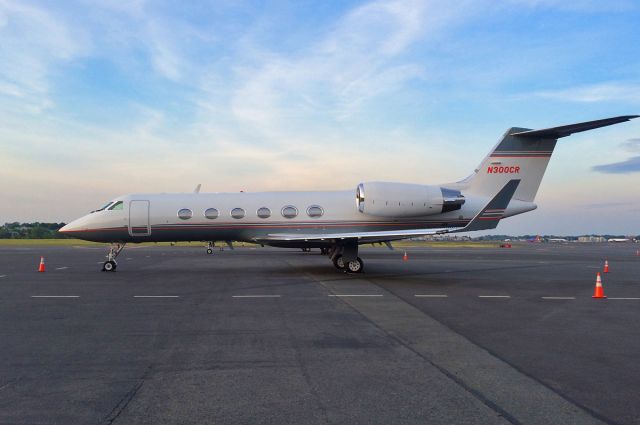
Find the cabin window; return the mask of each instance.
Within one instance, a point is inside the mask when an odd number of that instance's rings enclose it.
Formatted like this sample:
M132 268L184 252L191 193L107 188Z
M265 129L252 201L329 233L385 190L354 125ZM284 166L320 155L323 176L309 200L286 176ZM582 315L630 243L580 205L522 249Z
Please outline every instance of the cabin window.
M177 214L180 219L185 220L192 218L193 214L191 210L189 209L183 208L185 209L180 209Z
M234 208L231 212L231 216L235 219L241 219L245 217L245 210L241 208Z
M307 214L309 217L316 218L323 216L324 212L323 208L317 205L312 205L307 208Z
M290 219L295 218L298 214L298 209L295 207L290 205L288 206L283 207L281 213L283 217Z
M262 207L257 210L257 216L260 218L265 219L270 217L271 216L271 212L269 208L265 207Z
M215 208L209 208L205 210L204 215L207 219L216 219L219 215L219 213L217 209Z
M123 210L123 201L118 201L109 208L107 209L110 210Z

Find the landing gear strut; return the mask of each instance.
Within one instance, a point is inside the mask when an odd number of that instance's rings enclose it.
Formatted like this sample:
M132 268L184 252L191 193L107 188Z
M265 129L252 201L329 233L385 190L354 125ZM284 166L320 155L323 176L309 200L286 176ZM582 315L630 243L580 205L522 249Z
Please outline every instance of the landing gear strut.
M206 250L207 254L213 254L213 249L215 245L214 242L210 241L208 242L207 243L207 248Z
M123 243L114 243L116 244L111 244L109 252L107 255L107 261L104 261L102 271L115 272L117 265L116 258L127 244Z

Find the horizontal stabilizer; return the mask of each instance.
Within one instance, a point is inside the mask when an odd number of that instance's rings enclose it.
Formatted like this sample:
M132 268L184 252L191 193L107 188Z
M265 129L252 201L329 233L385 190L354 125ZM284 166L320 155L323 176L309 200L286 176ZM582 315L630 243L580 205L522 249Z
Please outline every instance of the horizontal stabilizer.
M567 125L545 129L524 131L510 134L514 136L529 138L550 139L555 139L565 137L575 133L581 132L628 121L632 119L640 117L640 115L627 115L625 116L621 116L598 120L579 123Z

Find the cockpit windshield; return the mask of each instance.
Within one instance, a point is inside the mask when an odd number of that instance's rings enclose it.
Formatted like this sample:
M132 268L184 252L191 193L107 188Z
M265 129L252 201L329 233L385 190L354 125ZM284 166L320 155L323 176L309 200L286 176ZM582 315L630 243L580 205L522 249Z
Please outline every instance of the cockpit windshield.
M115 202L112 206L107 209L109 210L123 210L123 201L117 201L119 202Z
M108 202L107 204L100 208L93 211L91 212L96 212L104 210L113 204L113 201Z

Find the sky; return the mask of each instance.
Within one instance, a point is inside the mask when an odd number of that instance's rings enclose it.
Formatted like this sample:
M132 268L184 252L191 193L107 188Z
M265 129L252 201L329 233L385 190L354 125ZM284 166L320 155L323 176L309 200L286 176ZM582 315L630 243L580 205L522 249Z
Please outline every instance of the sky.
M437 184L467 177L508 127L541 128L640 112L640 1L616 0L390 1L197 1L94 0L56 1L0 0L0 222L22 221L69 222L121 194L147 192L190 192L200 182L204 191L322 190L353 189L362 181L391 181ZM511 234L640 234L640 124L639 120L575 135L559 141L537 197L538 210L502 222L496 232Z

